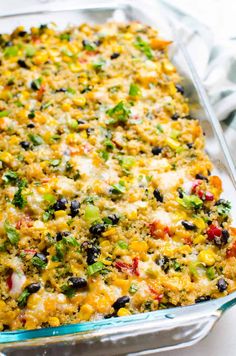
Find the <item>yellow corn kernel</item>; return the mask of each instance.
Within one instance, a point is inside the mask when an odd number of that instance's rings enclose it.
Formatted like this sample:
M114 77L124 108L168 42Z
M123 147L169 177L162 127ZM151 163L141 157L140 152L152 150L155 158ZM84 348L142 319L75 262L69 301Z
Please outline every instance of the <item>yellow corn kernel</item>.
M130 244L130 249L131 251L140 252L147 252L148 248L148 246L146 242L147 241L132 241Z
M130 33L125 33L123 37L124 37L125 40L129 40L133 38L133 35Z
M2 300L0 300L0 310L2 310L6 307L6 303Z
M118 278L113 281L114 285L120 288L125 292L128 291L130 284L129 280L121 279L122 278Z
M55 211L54 214L56 218L63 217L67 215L66 211L62 210L57 210L59 211Z
M50 317L49 316L48 321L50 325L50 326L55 327L59 326L60 324L60 322L58 318L56 317Z
M83 96L77 96L79 97L74 97L73 99L73 103L78 106L82 107L85 106L86 102L86 98Z
M167 60L166 60L164 61L163 62L163 69L166 74L169 74L175 71L175 68L172 63Z
M180 252L182 254L188 254L192 252L192 250L190 246L188 245L184 245L182 246L177 249L179 253Z
M215 262L215 253L210 249L206 249L208 250L204 250L200 252L198 256L198 260L208 266L212 266Z
M169 136L166 140L167 145L172 149L174 150L178 148L180 145L180 143L170 137Z
M48 60L48 56L46 52L43 52L37 55L33 58L33 62L37 65L43 64L44 63Z
M84 130L80 132L80 136L85 139L87 139L88 136L86 130Z
M124 316L128 316L131 315L130 311L125 308L120 308L117 313L118 316L120 317Z
M63 103L62 106L62 110L66 112L70 111L71 107L72 106L68 103Z
M198 217L199 218L195 218L193 221L193 222L200 230L204 230L206 226L206 224L203 219Z
M76 73L80 71L81 69L81 65L77 63L77 64L72 63L71 65L70 63L70 70L74 73Z
M107 240L105 240L100 243L100 247L103 248L110 247L110 242Z
M205 242L206 238L204 235L201 235L197 236L195 239L194 237L193 243L196 244L200 244Z
M30 95L31 94L27 91L25 90L24 89L21 93L22 98L24 99L28 99Z
M112 228L111 228L103 233L102 235L105 237L113 235L115 232L116 234L116 228L114 227Z
M89 320L94 311L94 309L91 305L87 304L83 304L85 305L82 305L80 310L79 313L79 318L82 320Z
M133 220L135 220L137 217L137 211L135 210L132 211L127 213L127 215L128 219Z
M56 309L56 303L55 299L49 298L47 298L44 303L45 310L49 313L51 313L55 311Z
M41 296L37 294L31 294L28 299L27 303L27 307L30 309L34 309L39 303L41 300Z
M0 161L2 161L7 164L8 163L9 163L14 160L13 159L12 155L8 152L1 152L0 155Z

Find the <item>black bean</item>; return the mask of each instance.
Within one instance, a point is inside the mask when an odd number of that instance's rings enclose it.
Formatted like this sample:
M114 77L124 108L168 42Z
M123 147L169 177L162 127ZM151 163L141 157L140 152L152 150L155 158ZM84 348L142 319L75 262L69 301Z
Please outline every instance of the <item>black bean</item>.
M205 176L201 174L196 174L195 178L201 180L206 180L204 181L208 182L208 178Z
M182 85L178 84L175 85L175 86L178 92L182 94L183 96L184 94L184 89Z
M112 53L112 55L110 57L111 60L118 58L120 55L120 53L116 52Z
M92 235L95 235L100 236L105 230L105 225L103 223L99 223L97 224L93 224L90 228L89 230Z
M123 307L125 307L125 306L128 302L129 304L130 298L129 296L123 296L119 298L112 304L114 305L112 305L115 310L117 310Z
M193 148L193 143L188 143L186 144L189 149Z
M182 199L184 195L182 190L183 189L179 188L177 190L179 198L181 198Z
M110 214L112 215L108 215L108 219L111 220L112 224L115 225L119 222L120 219L118 215L116 214Z
M99 39L97 40L95 40L94 43L98 48L102 43L103 42Z
M5 47L9 47L13 46L13 42L12 41L8 41L5 43Z
M196 230L196 225L191 222L183 220L182 222L181 220L181 223L184 227L186 230Z
M28 150L30 147L30 142L26 141L22 141L21 140L20 145L23 149Z
M226 202L226 200L224 199L220 199L216 201L215 204L215 205L219 205L227 203Z
M87 128L86 131L88 136L89 136L93 133L91 132L94 132L94 128Z
M20 67L23 68L28 69L29 68L25 61L21 59L20 58L17 62Z
M27 128L34 128L36 126L32 123L31 123L27 125Z
M23 37L28 33L25 31L19 31L18 34L19 37Z
M41 287L40 283L33 283L27 286L27 288L28 292L31 294L38 292Z
M55 90L56 93L61 92L65 93L66 91L67 93L67 89L65 88L60 88Z
M216 236L214 237L214 241L215 245L218 245L216 246L220 247L224 245L228 242L229 236L230 236L228 230L224 229L222 231L222 235L220 236Z
M64 231L62 232L57 232L56 236L56 240L58 241L62 240L63 237L66 237L70 235L70 232L68 231Z
M82 125L86 123L84 120L77 120L78 124L81 125L82 123Z
M155 198L158 202L163 202L163 196L160 191L159 189L155 189L153 192L153 194Z
M195 301L195 303L199 303L203 302L208 301L211 299L210 296L202 296L198 297Z
M67 280L72 284L73 288L79 289L81 288L85 288L87 286L87 282L84 278L76 277L71 277Z
M35 114L34 111L32 111L28 114L28 118L32 119L35 118Z
M77 200L72 200L70 206L70 214L73 218L74 217L78 214L80 206L80 202Z
M46 263L47 263L47 257L42 253L37 253L33 256L39 258L40 260Z
M154 155L158 155L162 152L163 148L156 146L152 148L152 154Z
M117 313L112 313L104 315L104 319L110 319L110 318L118 316L115 314Z
M157 265L159 265L161 268L165 273L168 272L168 271L170 267L170 259L168 257L164 256L163 256L159 258L155 261Z
M87 264L90 265L94 263L95 263L97 258L100 253L99 247L98 249L96 246L92 246L92 247L87 248L86 253L87 251Z
M179 115L178 113L174 113L171 117L172 120L174 121L178 120L180 116Z
M226 282L224 278L220 278L217 283L217 289L218 287L219 292L223 292L227 289L228 283Z
M53 209L56 211L61 210L66 210L67 206L66 208L66 205L68 202L66 198L61 198L59 199L58 199L56 203L53 205Z
M228 231L229 230L223 229L222 232L222 241L225 245L227 243L230 235Z

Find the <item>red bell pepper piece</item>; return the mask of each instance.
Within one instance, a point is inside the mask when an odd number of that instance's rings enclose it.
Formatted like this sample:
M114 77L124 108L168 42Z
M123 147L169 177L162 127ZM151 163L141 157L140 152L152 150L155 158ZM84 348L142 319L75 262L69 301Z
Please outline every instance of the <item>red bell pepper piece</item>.
M231 247L227 249L226 253L226 257L228 258L232 257L236 257L236 241L234 241Z
M161 294L157 291L151 287L149 285L149 288L150 292L154 294L155 295L154 299L159 301L160 302L163 297L163 294Z
M219 237L222 235L222 229L219 227L215 225L211 224L208 229L207 232L208 238L209 240L213 240L216 236Z

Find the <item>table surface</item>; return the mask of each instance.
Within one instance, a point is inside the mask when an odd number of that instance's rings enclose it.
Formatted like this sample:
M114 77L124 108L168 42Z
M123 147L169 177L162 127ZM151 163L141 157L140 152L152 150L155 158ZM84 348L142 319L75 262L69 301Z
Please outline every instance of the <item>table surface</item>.
M159 356L205 356L209 355L220 356L236 356L236 341L235 332L236 310L236 306L229 311L226 312L215 326L209 335L203 340L197 344L193 346L188 348L171 351L162 352L155 355ZM9 0L5 2L0 0L1 4L0 6L2 11L5 10L11 9L16 7L19 8L19 0ZM226 134L227 141L235 142L235 130L228 130L224 133ZM23 0L20 2L21 6L26 6L36 4L41 1L33 0ZM200 0L198 5L204 2L204 7L207 2L212 2L212 0ZM217 0L218 6L223 5L224 0ZM190 4L190 0L182 0L183 4L187 2ZM41 0L42 3L47 1L45 0ZM232 0L232 5L235 5ZM230 0L226 0L227 2ZM191 4L192 7L192 1Z

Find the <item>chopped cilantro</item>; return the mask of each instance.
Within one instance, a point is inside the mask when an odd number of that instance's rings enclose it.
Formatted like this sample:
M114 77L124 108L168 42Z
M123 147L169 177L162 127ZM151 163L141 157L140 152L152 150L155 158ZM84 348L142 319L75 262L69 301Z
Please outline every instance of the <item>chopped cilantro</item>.
M2 179L6 184L13 183L15 183L18 178L18 174L16 172L9 170L3 174Z
M130 113L130 108L129 110L121 100L116 106L112 108L107 110L106 112L108 115L108 116L112 118L109 122L109 124L114 124L120 122L126 122L131 112Z
M114 194L121 194L125 193L126 190L124 181L119 181L119 183L112 185L111 192Z
M19 307L23 307L27 304L27 300L30 295L30 293L27 288L21 293L21 294L18 299L17 302L18 300L18 305Z
M151 48L148 43L144 41L141 37L138 36L136 39L135 46L137 48L146 55L147 58L151 60L152 58L153 60L153 54Z
M4 229L10 242L12 245L16 245L18 243L19 239L19 234L17 230L6 220L4 223Z
M183 198L177 198L177 202L185 208L188 209L198 209L202 207L203 202L198 196L194 195L184 195Z
M132 83L130 86L129 91L129 95L133 97L135 97L139 95L140 95L141 91L138 85Z
M44 141L43 140L41 137L41 136L34 134L29 134L28 136L31 142L32 142L34 146L38 146L42 144L43 144Z
M87 271L89 276L90 276L97 273L97 272L101 272L103 270L104 266L104 264L102 262L98 261L94 263L93 264L88 266Z
M18 183L18 189L14 195L14 197L12 201L13 205L21 209L24 208L27 202L27 201L23 195L22 196L22 191L27 185L27 181L25 180L19 180Z

